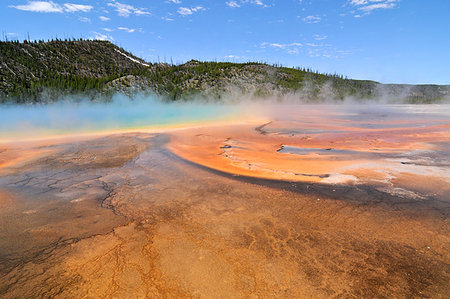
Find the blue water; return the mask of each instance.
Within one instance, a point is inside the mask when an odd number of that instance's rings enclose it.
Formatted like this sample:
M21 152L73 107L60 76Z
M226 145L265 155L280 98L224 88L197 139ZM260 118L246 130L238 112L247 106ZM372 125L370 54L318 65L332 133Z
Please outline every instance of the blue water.
M115 130L141 128L141 129L205 122L230 118L238 112L238 108L230 105L194 102L195 103L170 103L164 102L153 96L140 97L131 100L123 96L115 96L112 102L104 103L98 103L88 102L76 103L72 101L65 101L52 104L40 105L16 105L0 106L0 140L36 138L50 135L88 133Z

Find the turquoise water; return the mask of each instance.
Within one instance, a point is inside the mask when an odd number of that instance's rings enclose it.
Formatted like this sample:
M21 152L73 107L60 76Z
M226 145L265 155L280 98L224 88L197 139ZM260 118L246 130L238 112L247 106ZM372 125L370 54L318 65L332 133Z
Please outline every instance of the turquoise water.
M78 103L66 101L53 104L39 105L9 105L0 107L0 140L15 140L44 137L50 135L61 135L132 129L147 129L199 123L229 119L238 112L238 107L224 104L200 103L169 103L160 101L157 97L145 96L131 100L122 96L116 96L111 103L94 103L90 102Z

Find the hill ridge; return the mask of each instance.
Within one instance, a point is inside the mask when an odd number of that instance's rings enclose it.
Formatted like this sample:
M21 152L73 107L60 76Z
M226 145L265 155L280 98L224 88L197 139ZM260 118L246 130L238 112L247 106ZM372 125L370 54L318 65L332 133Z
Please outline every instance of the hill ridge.
M142 92L152 92L171 100L188 99L199 96L217 100L228 94L246 94L256 97L281 96L288 95L303 101L322 101L331 100L340 101L349 97L356 99L373 99L384 97L396 100L405 100L409 102L434 102L446 100L450 97L450 85L430 85L382 84L375 81L347 79L340 75L323 74L304 68L291 68L257 62L238 63L226 62L204 62L193 59L183 64L175 65L164 63L149 63L108 41L88 40L56 40L49 41L0 42L0 102L16 102L20 103L53 101L68 95L79 95L93 99L107 97L119 92L130 95Z

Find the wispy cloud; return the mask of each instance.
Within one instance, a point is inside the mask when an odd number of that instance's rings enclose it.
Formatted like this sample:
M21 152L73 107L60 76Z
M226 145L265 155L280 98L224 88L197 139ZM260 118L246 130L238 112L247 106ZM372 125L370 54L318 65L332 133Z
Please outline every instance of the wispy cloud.
M103 16L99 16L99 19L102 21L106 21L110 20L110 18Z
M168 3L181 4L181 0L167 0L166 3Z
M137 30L133 28L123 27L119 27L116 29L120 30L130 33L132 33L136 31Z
M136 15L138 16L143 15L147 15L151 14L144 8L137 8L131 5L122 3L115 1L113 1L107 4L107 5L111 7L116 8L115 9L119 16L125 17L129 17L131 15Z
M177 11L180 14L184 16L189 15L191 15L197 12L205 10L205 8L201 6L197 6L193 8L180 7Z
M227 0L226 5L231 8L237 8L241 6L235 1L228 1Z
M318 23L322 21L321 17L317 16L309 15L311 16L307 16L303 18L302 17L303 22L310 24L314 23Z
M287 53L292 54L298 54L299 52L299 48L304 46L302 45L304 44L296 42L290 43L280 44L282 43L271 43L265 42L261 44L261 47L264 48L268 47L278 49L285 50Z
M13 6L15 5L8 6L14 8L15 8L19 10L35 12L42 12L49 13L54 12L59 13L63 12L63 10L61 6L51 1L48 2L44 1L29 1L27 4L23 5L19 5Z
M264 1L258 0L252 0L251 3L261 6L265 7L269 7L270 6L264 3L262 2Z
M60 13L67 12L71 13L76 12L89 12L93 7L90 5L76 4L70 3L66 3L62 5L55 3L51 1L28 1L27 4L19 5L12 5L8 7L19 9L18 10L34 12L53 13Z
M247 61L250 59L246 56L241 56L231 54L223 56L223 59L226 61L236 62L241 61ZM247 50L246 52L248 52Z
M369 5L360 7L359 9L363 11L369 12L376 9L381 9L394 8L396 4L394 3L377 3Z
M64 6L64 10L67 12L79 12L77 11L85 12L89 12L93 7L90 5L75 4L69 3L65 3Z
M98 32L92 32L93 36L90 37L90 39L99 40L115 41L114 40L114 39L111 35L107 34L103 34Z
M251 4L263 7L268 7L272 6L265 3L263 3L267 0L239 0L241 1L235 0L230 0L225 2L226 5L231 8L238 8L245 4Z
M400 0L348 0L348 3L355 8L360 11L364 13L362 14L364 15L368 14L374 10L381 9L390 9L395 8ZM361 17L361 14L356 14L353 16L357 17Z
M284 49L290 47L294 46L296 47L300 47L304 45L302 43L294 42L292 43L283 44L277 43L263 43L264 46L269 46L271 47Z
M115 29L107 28L103 28L103 30L109 32L113 32L114 30Z

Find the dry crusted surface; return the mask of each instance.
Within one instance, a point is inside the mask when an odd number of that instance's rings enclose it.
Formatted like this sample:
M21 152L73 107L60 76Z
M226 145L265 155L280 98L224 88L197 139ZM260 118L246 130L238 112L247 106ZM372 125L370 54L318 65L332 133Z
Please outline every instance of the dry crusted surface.
M449 240L448 207L434 206L432 201L410 201L362 188L285 183L226 175L193 165L171 154L165 147L170 137L164 135L129 134L114 136L83 142L41 147L46 155L0 170L0 202L3 206L0 216L0 297L5 298L53 297L57 298L166 297L174 298L335 297L398 297L423 297L446 298L450 292Z

